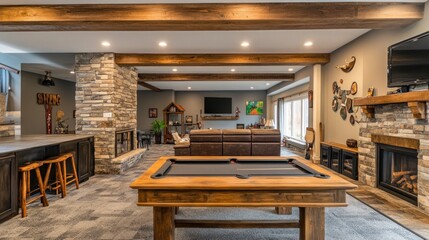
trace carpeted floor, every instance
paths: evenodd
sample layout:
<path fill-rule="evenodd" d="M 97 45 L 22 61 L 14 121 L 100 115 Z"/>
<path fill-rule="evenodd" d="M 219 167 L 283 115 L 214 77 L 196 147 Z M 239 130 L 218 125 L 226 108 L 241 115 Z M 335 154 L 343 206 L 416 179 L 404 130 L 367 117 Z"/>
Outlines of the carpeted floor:
<path fill-rule="evenodd" d="M 129 184 L 137 177 L 161 155 L 173 155 L 172 145 L 152 145 L 151 149 L 145 153 L 144 160 L 123 175 L 96 175 L 86 182 L 82 183 L 80 189 L 76 190 L 71 187 L 66 198 L 62 199 L 56 196 L 49 196 L 50 207 L 43 208 L 38 204 L 30 205 L 28 209 L 28 217 L 23 219 L 18 216 L 0 225 L 0 239 L 152 239 L 152 209 L 148 207 L 137 207 L 135 203 L 137 199 L 137 195 L 135 191 L 129 188 Z M 422 239 L 352 197 L 348 196 L 349 207 L 343 208 L 326 208 L 326 239 L 371 240 L 376 239 L 390 240 L 411 239 Z M 215 240 L 219 239 L 250 240 L 298 239 L 298 230 L 290 229 L 176 229 L 176 239 L 181 240 L 206 239 Z M 297 218 L 299 211 L 294 208 L 293 216 L 280 216 L 275 214 L 273 208 L 181 208 L 176 218 L 238 219 L 272 219 Z"/>

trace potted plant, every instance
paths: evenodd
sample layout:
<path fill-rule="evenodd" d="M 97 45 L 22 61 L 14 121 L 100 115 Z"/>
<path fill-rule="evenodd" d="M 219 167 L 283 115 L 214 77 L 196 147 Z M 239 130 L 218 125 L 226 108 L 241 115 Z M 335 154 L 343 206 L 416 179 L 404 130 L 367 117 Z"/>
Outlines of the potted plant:
<path fill-rule="evenodd" d="M 156 144 L 160 144 L 161 142 L 161 137 L 162 131 L 166 126 L 165 122 L 162 120 L 155 120 L 150 124 L 152 125 L 152 129 L 155 135 L 155 142 Z"/>

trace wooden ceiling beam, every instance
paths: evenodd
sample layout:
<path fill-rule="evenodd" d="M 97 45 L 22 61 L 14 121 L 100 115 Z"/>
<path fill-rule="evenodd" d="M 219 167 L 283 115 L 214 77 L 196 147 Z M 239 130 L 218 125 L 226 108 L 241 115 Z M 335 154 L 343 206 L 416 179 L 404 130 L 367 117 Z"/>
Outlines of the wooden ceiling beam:
<path fill-rule="evenodd" d="M 301 65 L 324 64 L 329 62 L 330 58 L 330 54 L 324 53 L 306 54 L 136 54 L 130 53 L 128 54 L 115 54 L 115 61 L 118 65 L 131 66 L 227 66 L 250 65 L 260 66 L 263 65 L 267 66 L 272 65 Z"/>
<path fill-rule="evenodd" d="M 221 73 L 205 74 L 168 74 L 148 73 L 138 74 L 140 80 L 145 82 L 154 81 L 251 81 L 274 80 L 290 81 L 294 80 L 294 74 L 272 73 L 229 73 L 225 74 Z"/>
<path fill-rule="evenodd" d="M 152 90 L 156 92 L 161 92 L 162 90 L 154 86 L 143 81 L 138 81 L 138 84 L 144 87 Z"/>
<path fill-rule="evenodd" d="M 423 18 L 424 8 L 424 2 L 397 3 L 393 2 L 348 2 L 266 3 L 217 3 L 183 4 L 92 4 L 70 5 L 15 5 L 0 6 L 0 31 L 140 31 L 161 31 L 230 30 L 269 30 L 292 29 L 369 29 L 400 28 L 415 22 Z"/>

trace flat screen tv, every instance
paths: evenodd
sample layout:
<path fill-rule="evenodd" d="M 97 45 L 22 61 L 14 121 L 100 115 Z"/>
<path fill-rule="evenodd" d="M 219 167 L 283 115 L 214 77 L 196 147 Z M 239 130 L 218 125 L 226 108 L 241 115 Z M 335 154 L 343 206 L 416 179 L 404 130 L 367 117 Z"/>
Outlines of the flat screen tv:
<path fill-rule="evenodd" d="M 393 45 L 388 48 L 388 87 L 400 87 L 404 90 L 407 91 L 409 87 L 421 84 L 429 83 L 429 32 L 425 33 Z"/>
<path fill-rule="evenodd" d="M 232 98 L 209 97 L 208 97 L 204 97 L 204 113 L 207 114 L 231 114 L 232 112 Z"/>

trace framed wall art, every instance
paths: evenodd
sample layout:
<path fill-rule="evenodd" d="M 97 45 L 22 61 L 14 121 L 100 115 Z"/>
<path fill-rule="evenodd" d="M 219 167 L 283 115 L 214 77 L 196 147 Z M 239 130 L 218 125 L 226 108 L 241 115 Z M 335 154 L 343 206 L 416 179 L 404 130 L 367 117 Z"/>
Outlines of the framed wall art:
<path fill-rule="evenodd" d="M 246 115 L 262 115 L 263 113 L 263 101 L 246 101 Z"/>
<path fill-rule="evenodd" d="M 157 108 L 149 108 L 149 118 L 156 118 L 158 117 L 158 113 Z"/>

